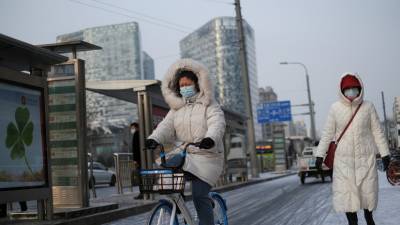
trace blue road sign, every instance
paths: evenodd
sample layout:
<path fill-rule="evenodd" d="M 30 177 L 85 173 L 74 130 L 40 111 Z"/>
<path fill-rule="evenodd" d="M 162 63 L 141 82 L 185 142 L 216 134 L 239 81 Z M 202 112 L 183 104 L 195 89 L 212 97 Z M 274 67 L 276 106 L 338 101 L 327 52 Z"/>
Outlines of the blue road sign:
<path fill-rule="evenodd" d="M 292 119 L 291 110 L 291 106 L 290 101 L 278 101 L 276 102 L 271 102 L 262 104 L 257 107 L 257 115 L 258 123 L 267 123 L 274 122 L 291 121 Z"/>

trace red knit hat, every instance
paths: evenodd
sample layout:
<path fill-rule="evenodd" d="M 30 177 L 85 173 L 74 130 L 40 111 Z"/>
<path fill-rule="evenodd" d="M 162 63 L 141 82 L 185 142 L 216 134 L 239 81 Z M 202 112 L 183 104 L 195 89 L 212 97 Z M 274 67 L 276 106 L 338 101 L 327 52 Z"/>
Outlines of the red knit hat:
<path fill-rule="evenodd" d="M 361 85 L 359 81 L 355 76 L 348 74 L 343 77 L 341 83 L 341 88 L 342 92 L 343 90 L 348 88 L 357 87 L 361 88 Z"/>

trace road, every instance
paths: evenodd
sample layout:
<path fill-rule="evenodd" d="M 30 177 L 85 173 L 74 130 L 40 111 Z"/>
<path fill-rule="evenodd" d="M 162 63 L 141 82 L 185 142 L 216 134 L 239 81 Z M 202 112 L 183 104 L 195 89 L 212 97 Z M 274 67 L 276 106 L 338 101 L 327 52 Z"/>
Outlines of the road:
<path fill-rule="evenodd" d="M 264 224 L 285 225 L 320 225 L 331 210 L 331 201 L 330 197 L 331 193 L 330 182 L 323 184 L 320 181 L 313 178 L 308 178 L 305 185 L 301 185 L 298 177 L 296 175 L 287 177 L 246 187 L 223 193 L 222 196 L 227 200 L 229 224 L 234 225 L 260 225 Z M 130 217 L 105 224 L 107 225 L 118 225 L 145 224 L 148 213 Z M 189 202 L 189 208 L 194 212 L 193 204 Z"/>

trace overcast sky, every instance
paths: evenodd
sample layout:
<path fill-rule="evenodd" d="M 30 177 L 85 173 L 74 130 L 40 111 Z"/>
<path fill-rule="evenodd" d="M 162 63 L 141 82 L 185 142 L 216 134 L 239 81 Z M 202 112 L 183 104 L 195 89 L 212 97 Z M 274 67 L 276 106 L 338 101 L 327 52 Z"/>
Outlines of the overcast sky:
<path fill-rule="evenodd" d="M 309 71 L 312 96 L 315 103 L 317 130 L 323 127 L 330 104 L 337 100 L 339 76 L 344 72 L 350 71 L 359 73 L 365 85 L 366 99 L 374 103 L 382 118 L 383 112 L 381 98 L 381 91 L 385 91 L 387 113 L 391 118 L 394 96 L 400 96 L 400 25 L 400 1 L 396 0 L 242 0 L 242 14 L 255 31 L 258 78 L 259 87 L 272 86 L 278 95 L 279 100 L 291 100 L 293 104 L 307 103 L 306 81 L 303 68 L 297 65 L 278 65 L 282 61 L 296 61 L 304 63 Z M 139 23 L 141 33 L 143 50 L 147 51 L 155 60 L 156 78 L 161 80 L 169 65 L 179 58 L 179 41 L 192 31 L 198 28 L 213 18 L 221 16 L 234 16 L 233 0 L 51 0 L 0 0 L 0 32 L 18 39 L 34 44 L 55 43 L 56 36 L 89 27 L 134 21 Z M 293 108 L 294 113 L 306 112 L 306 108 Z M 300 116 L 294 120 L 305 120 L 307 124 L 310 117 Z M 146 16 L 155 17 L 156 21 Z"/>

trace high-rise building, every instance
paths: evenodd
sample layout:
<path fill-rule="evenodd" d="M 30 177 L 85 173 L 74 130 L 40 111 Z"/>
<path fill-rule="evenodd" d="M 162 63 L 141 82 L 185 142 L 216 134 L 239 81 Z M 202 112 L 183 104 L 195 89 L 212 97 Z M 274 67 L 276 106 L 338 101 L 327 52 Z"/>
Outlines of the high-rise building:
<path fill-rule="evenodd" d="M 287 124 L 286 129 L 287 127 L 286 135 L 287 137 L 294 136 L 302 136 L 306 137 L 307 135 L 307 127 L 304 121 L 288 121 Z"/>
<path fill-rule="evenodd" d="M 85 72 L 86 80 L 131 80 L 144 79 L 147 72 L 149 77 L 154 76 L 154 64 L 150 56 L 142 52 L 139 24 L 135 22 L 125 23 L 88 28 L 75 32 L 61 35 L 57 37 L 57 42 L 63 42 L 81 40 L 100 46 L 103 50 L 82 52 L 78 52 L 77 57 L 81 59 L 85 60 Z M 127 151 L 121 147 L 122 143 L 121 133 L 125 131 L 127 126 L 137 119 L 136 106 L 137 105 L 88 91 L 86 100 L 87 106 L 87 119 L 89 131 L 96 131 L 97 135 L 104 135 L 102 140 L 95 140 L 96 148 L 97 152 Z"/>
<path fill-rule="evenodd" d="M 268 86 L 264 88 L 259 88 L 259 102 L 262 103 L 269 102 L 273 102 L 277 101 L 277 95 L 274 91 L 272 87 Z"/>
<path fill-rule="evenodd" d="M 154 80 L 155 78 L 154 60 L 144 51 L 142 52 L 143 62 L 143 69 L 144 75 L 143 79 L 146 80 Z"/>
<path fill-rule="evenodd" d="M 213 19 L 190 34 L 180 41 L 181 58 L 191 58 L 202 62 L 209 70 L 215 89 L 215 95 L 220 104 L 230 110 L 240 113 L 245 114 L 245 104 L 243 84 L 241 74 L 241 70 L 237 27 L 235 17 L 219 17 Z M 244 21 L 245 42 L 247 49 L 248 72 L 250 85 L 250 92 L 254 120 L 256 140 L 261 140 L 261 127 L 257 124 L 256 113 L 256 107 L 258 103 L 258 86 L 256 64 L 255 42 L 254 37 L 254 31 L 248 23 Z"/>
<path fill-rule="evenodd" d="M 259 104 L 265 104 L 263 103 L 273 102 L 277 101 L 277 95 L 274 91 L 272 87 L 268 86 L 264 88 L 259 88 Z M 272 140 L 273 132 L 273 128 L 272 124 L 268 123 L 266 123 L 261 125 L 262 135 L 262 140 L 265 141 Z"/>

